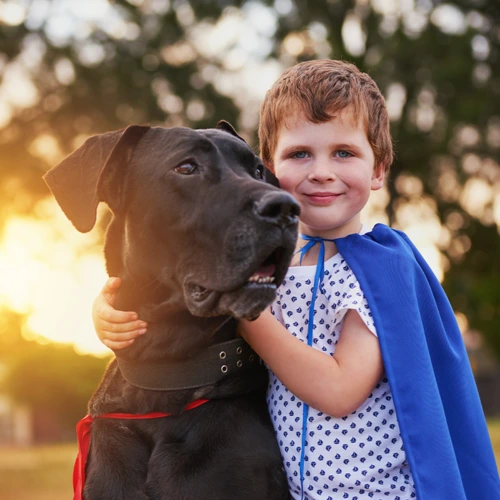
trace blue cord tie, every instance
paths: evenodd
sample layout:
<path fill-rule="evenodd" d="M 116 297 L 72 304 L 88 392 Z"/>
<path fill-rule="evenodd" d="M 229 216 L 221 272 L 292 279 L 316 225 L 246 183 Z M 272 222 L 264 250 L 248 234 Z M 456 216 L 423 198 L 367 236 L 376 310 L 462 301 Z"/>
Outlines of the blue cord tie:
<path fill-rule="evenodd" d="M 307 343 L 308 346 L 312 346 L 313 340 L 313 332 L 314 308 L 318 290 L 324 278 L 324 271 L 325 241 L 332 242 L 336 240 L 309 236 L 300 234 L 300 237 L 308 242 L 295 254 L 300 253 L 300 265 L 302 262 L 303 258 L 310 249 L 319 243 L 320 245 L 311 301 L 309 309 Z M 300 469 L 301 495 L 301 500 L 304 500 L 304 478 L 305 454 L 307 427 L 307 423 L 309 406 L 303 402 L 302 444 L 301 448 Z"/>

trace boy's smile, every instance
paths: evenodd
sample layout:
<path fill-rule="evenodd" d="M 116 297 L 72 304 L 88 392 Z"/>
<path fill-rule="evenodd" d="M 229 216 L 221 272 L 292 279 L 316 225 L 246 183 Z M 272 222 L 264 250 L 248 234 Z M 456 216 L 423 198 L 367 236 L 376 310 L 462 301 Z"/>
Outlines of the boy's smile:
<path fill-rule="evenodd" d="M 359 231 L 361 227 L 360 212 L 367 202 L 371 191 L 381 189 L 384 179 L 384 169 L 382 165 L 375 169 L 373 151 L 363 126 L 355 122 L 347 109 L 327 122 L 313 123 L 300 116 L 281 126 L 273 159 L 274 169 L 282 188 L 294 196 L 301 205 L 301 211 L 299 227 L 302 233 L 327 238 L 337 238 Z"/>

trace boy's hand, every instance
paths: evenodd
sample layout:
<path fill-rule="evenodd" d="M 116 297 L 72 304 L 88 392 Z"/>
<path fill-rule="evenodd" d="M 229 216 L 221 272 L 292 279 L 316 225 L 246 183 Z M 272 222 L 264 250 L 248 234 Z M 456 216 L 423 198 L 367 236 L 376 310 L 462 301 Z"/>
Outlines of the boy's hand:
<path fill-rule="evenodd" d="M 144 334 L 147 328 L 147 323 L 139 320 L 136 312 L 125 312 L 114 309 L 116 294 L 121 284 L 120 278 L 109 278 L 102 290 L 93 303 L 92 314 L 95 329 L 100 340 L 109 348 L 118 350 L 126 347 L 132 344 L 137 337 Z"/>

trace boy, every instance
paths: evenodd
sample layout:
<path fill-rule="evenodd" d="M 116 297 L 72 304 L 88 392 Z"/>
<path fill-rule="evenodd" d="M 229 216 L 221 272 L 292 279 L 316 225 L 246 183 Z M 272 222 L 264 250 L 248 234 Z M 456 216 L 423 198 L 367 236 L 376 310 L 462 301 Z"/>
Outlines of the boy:
<path fill-rule="evenodd" d="M 301 207 L 297 252 L 272 308 L 253 322 L 240 321 L 240 333 L 269 366 L 271 376 L 268 394 L 268 406 L 283 457 L 292 496 L 296 499 L 338 498 L 443 499 L 500 499 L 498 475 L 477 393 L 453 313 L 440 286 L 412 244 L 401 234 L 378 224 L 371 233 L 361 224 L 360 213 L 372 191 L 380 189 L 393 158 L 387 113 L 383 97 L 372 79 L 349 63 L 325 60 L 301 63 L 287 70 L 268 92 L 261 109 L 259 132 L 262 159 L 279 179 L 281 187 L 297 199 Z M 100 338 L 111 348 L 127 346 L 147 326 L 139 321 L 130 321 L 131 313 L 121 313 L 110 308 L 118 281 L 106 287 L 94 305 L 94 321 Z"/>

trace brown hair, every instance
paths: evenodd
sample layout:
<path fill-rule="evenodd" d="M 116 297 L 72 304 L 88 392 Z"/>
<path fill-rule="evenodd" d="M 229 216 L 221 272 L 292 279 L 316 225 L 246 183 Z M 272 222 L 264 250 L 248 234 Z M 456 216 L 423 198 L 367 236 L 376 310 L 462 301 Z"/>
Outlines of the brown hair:
<path fill-rule="evenodd" d="M 313 60 L 297 64 L 285 71 L 267 93 L 261 107 L 259 129 L 260 154 L 267 167 L 273 169 L 273 157 L 277 143 L 280 128 L 287 120 L 301 118 L 316 123 L 326 122 L 344 110 L 351 111 L 353 119 L 363 124 L 367 133 L 367 137 L 375 155 L 375 167 L 382 165 L 387 172 L 393 160 L 393 152 L 389 120 L 384 98 L 372 78 L 358 69 L 355 65 L 340 60 Z"/>

